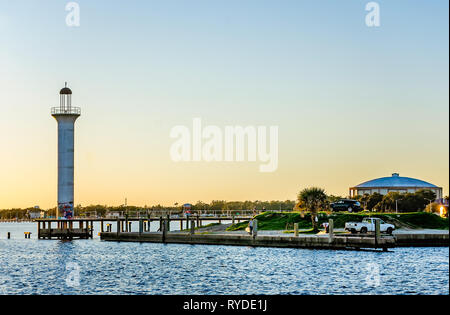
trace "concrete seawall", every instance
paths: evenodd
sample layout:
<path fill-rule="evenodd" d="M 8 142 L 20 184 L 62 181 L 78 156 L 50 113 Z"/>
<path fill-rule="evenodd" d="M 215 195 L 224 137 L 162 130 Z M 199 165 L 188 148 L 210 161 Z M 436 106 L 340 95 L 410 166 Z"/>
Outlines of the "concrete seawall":
<path fill-rule="evenodd" d="M 255 237 L 246 235 L 208 234 L 170 233 L 165 234 L 161 233 L 142 233 L 134 232 L 122 233 L 108 232 L 106 233 L 101 233 L 101 239 L 105 241 L 138 242 L 168 243 L 185 244 L 218 245 L 265 247 L 296 248 L 327 249 L 349 249 L 372 248 L 380 248 L 387 249 L 395 246 L 395 239 L 391 236 L 384 236 L 377 240 L 372 236 L 353 237 L 351 236 L 335 236 L 332 240 L 326 236 L 318 236 L 314 235 L 308 236 L 259 236 Z"/>
<path fill-rule="evenodd" d="M 409 233 L 407 234 L 396 234 L 395 237 L 396 247 L 449 247 L 449 234 L 436 234 L 414 233 Z"/>

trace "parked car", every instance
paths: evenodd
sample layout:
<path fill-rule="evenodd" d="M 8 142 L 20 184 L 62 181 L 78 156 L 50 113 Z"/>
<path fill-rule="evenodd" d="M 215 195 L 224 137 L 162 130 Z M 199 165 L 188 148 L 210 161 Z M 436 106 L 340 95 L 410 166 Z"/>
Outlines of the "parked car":
<path fill-rule="evenodd" d="M 348 199 L 342 199 L 338 201 L 330 204 L 332 211 L 339 212 L 339 211 L 358 212 L 363 210 L 359 201 Z"/>
<path fill-rule="evenodd" d="M 370 232 L 374 232 L 375 230 L 375 222 L 376 218 L 364 218 L 362 222 L 347 222 L 345 225 L 345 229 L 346 231 L 350 231 L 351 233 L 355 233 L 359 232 L 363 234 Z M 380 221 L 380 232 L 391 234 L 395 230 L 395 226 L 391 224 L 385 223 L 383 220 L 379 219 Z"/>

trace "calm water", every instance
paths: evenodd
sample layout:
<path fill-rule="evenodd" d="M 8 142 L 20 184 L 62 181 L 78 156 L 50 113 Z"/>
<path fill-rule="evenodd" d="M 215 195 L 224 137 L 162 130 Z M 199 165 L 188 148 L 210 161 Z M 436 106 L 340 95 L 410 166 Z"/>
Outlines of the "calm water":
<path fill-rule="evenodd" d="M 98 239 L 67 242 L 52 240 L 36 240 L 36 225 L 31 223 L 0 223 L 0 294 L 233 294 L 449 294 L 449 248 L 398 248 L 386 253 L 381 252 L 310 250 L 237 247 L 176 245 L 102 242 Z M 27 241 L 22 234 L 26 231 L 34 232 L 33 239 Z M 7 231 L 12 232 L 12 240 L 6 240 Z M 79 266 L 79 277 L 76 276 L 76 266 Z"/>

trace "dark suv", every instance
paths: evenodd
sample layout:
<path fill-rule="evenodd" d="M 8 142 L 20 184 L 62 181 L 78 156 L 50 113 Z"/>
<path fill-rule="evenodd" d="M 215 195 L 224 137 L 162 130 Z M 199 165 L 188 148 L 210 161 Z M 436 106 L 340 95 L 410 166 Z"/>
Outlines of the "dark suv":
<path fill-rule="evenodd" d="M 336 211 L 336 212 L 340 211 L 357 212 L 361 211 L 363 210 L 359 201 L 347 199 L 343 199 L 338 201 L 330 204 L 332 211 Z"/>

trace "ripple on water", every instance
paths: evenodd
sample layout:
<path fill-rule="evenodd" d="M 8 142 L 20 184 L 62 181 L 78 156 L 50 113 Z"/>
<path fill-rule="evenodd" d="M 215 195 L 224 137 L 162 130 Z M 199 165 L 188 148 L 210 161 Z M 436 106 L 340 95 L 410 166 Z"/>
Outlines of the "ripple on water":
<path fill-rule="evenodd" d="M 217 246 L 201 246 L 102 242 L 98 240 L 83 240 L 70 242 L 25 240 L 18 237 L 12 240 L 0 239 L 0 294 L 222 294 L 449 294 L 449 248 L 397 248 L 390 252 L 339 251 Z M 66 281 L 70 271 L 66 270 L 67 263 L 76 263 L 80 268 L 80 286 L 70 287 Z M 9 224 L 6 228 L 17 235 L 23 235 L 23 230 L 33 231 L 29 225 Z M 0 235 L 6 234 L 5 225 L 0 223 Z"/>

